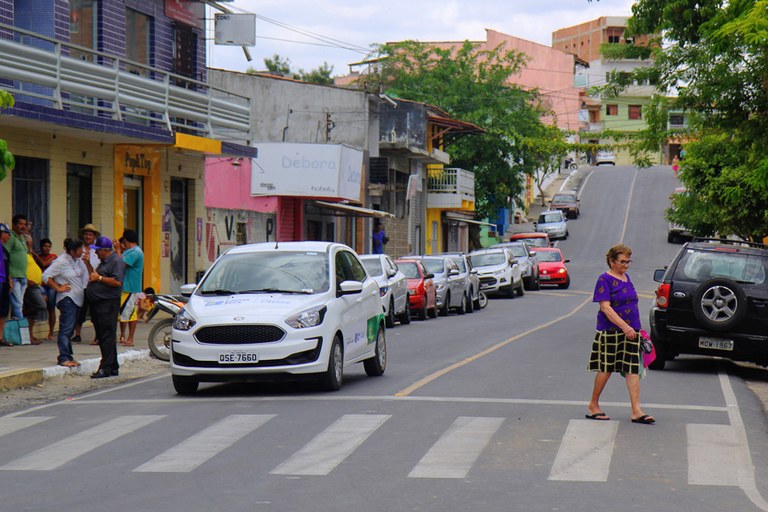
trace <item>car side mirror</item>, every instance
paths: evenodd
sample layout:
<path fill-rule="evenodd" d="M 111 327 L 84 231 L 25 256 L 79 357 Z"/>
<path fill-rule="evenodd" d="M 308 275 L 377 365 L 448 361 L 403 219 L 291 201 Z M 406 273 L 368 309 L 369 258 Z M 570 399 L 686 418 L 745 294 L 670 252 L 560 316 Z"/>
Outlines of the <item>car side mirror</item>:
<path fill-rule="evenodd" d="M 196 284 L 185 284 L 180 287 L 180 294 L 185 297 L 190 297 L 193 293 L 197 286 Z"/>
<path fill-rule="evenodd" d="M 662 282 L 664 276 L 666 272 L 666 269 L 655 269 L 653 278 L 655 282 Z"/>
<path fill-rule="evenodd" d="M 392 277 L 396 275 L 397 273 L 397 271 L 392 269 L 389 269 L 387 272 L 388 277 Z"/>
<path fill-rule="evenodd" d="M 448 276 L 452 276 L 459 275 L 460 272 L 456 269 L 450 269 L 448 275 Z"/>
<path fill-rule="evenodd" d="M 426 279 L 430 279 L 434 278 L 434 274 L 432 273 L 428 273 L 424 275 L 425 280 Z"/>
<path fill-rule="evenodd" d="M 569 263 L 570 261 L 570 259 L 566 259 L 565 258 L 564 263 Z"/>
<path fill-rule="evenodd" d="M 348 280 L 343 282 L 339 284 L 339 289 L 337 292 L 337 296 L 340 296 L 354 294 L 358 294 L 362 292 L 363 288 L 363 283 L 358 281 Z"/>
<path fill-rule="evenodd" d="M 518 260 L 514 258 L 511 258 L 509 261 L 510 265 L 513 266 L 518 264 Z"/>
<path fill-rule="evenodd" d="M 476 268 L 472 268 L 470 271 L 470 274 L 478 274 L 478 270 Z"/>

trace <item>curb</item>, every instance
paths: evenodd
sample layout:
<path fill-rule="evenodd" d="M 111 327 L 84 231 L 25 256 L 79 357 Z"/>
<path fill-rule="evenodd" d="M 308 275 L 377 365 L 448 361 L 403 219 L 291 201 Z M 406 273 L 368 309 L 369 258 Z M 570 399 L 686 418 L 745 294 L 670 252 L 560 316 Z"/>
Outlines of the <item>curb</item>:
<path fill-rule="evenodd" d="M 97 371 L 99 365 L 100 359 L 94 358 L 81 361 L 81 366 L 77 368 L 69 368 L 58 366 L 53 366 L 44 368 L 30 369 L 23 368 L 0 373 L 0 390 L 10 390 L 34 386 L 40 384 L 45 380 L 50 378 L 61 377 L 68 375 L 76 375 L 83 376 Z M 132 361 L 148 360 L 150 357 L 150 350 L 129 350 L 118 355 L 118 363 L 121 365 L 127 362 Z"/>

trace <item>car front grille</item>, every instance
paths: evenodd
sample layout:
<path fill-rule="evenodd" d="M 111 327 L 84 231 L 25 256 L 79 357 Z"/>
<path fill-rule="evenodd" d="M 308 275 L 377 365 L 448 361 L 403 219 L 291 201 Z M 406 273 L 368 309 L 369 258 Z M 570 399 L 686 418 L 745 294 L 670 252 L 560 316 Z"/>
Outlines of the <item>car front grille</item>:
<path fill-rule="evenodd" d="M 195 333 L 195 338 L 199 343 L 212 344 L 252 344 L 276 342 L 282 340 L 286 334 L 284 330 L 276 326 L 270 325 L 228 325 L 224 326 L 217 326 L 203 327 Z"/>
<path fill-rule="evenodd" d="M 494 285 L 497 283 L 497 279 L 493 277 L 480 277 L 480 281 L 481 285 Z"/>

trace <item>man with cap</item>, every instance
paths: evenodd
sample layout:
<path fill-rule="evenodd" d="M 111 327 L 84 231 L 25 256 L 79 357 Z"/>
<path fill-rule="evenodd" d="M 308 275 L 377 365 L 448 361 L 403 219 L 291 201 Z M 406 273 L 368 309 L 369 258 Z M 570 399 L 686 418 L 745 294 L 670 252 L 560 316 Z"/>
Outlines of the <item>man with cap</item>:
<path fill-rule="evenodd" d="M 114 251 L 112 242 L 108 237 L 100 236 L 90 248 L 95 252 L 100 260 L 98 268 L 90 272 L 88 285 L 86 289 L 86 296 L 90 306 L 92 320 L 101 352 L 101 358 L 99 369 L 90 376 L 95 379 L 118 376 L 119 366 L 117 358 L 116 334 L 122 288 L 125 274 L 125 265 L 121 257 Z"/>
<path fill-rule="evenodd" d="M 100 235 L 100 233 L 94 224 L 88 223 L 80 229 L 79 234 L 80 238 L 83 242 L 83 260 L 89 273 L 93 272 L 100 264 L 100 260 L 95 251 L 91 249 L 91 246 Z M 81 342 L 81 332 L 82 324 L 86 321 L 89 308 L 87 296 L 82 306 L 79 311 L 79 316 L 75 328 L 74 335 L 71 340 L 73 342 Z M 97 344 L 98 337 L 92 343 Z"/>

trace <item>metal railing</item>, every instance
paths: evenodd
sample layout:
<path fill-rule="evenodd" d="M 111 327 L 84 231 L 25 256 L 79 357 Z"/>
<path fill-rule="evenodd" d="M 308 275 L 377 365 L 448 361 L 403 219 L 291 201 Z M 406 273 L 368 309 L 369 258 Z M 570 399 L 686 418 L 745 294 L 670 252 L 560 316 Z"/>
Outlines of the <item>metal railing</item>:
<path fill-rule="evenodd" d="M 231 142 L 251 143 L 250 99 L 209 85 L 204 82 L 154 68 L 120 57 L 64 42 L 5 24 L 0 24 L 0 87 L 14 94 L 17 100 L 90 115 L 158 127 Z"/>
<path fill-rule="evenodd" d="M 445 168 L 441 171 L 431 172 L 428 178 L 428 193 L 445 194 L 455 194 L 466 200 L 474 201 L 475 195 L 474 174 L 470 171 L 459 168 Z"/>

